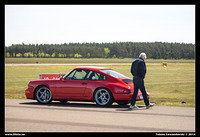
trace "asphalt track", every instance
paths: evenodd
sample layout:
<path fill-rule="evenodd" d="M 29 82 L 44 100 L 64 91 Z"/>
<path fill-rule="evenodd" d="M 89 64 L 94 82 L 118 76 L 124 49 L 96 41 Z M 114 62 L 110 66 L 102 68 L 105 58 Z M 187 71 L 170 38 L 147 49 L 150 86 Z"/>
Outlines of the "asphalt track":
<path fill-rule="evenodd" d="M 143 106 L 140 106 L 139 110 L 128 110 L 128 106 L 119 106 L 116 104 L 114 104 L 110 107 L 106 108 L 102 107 L 98 107 L 95 103 L 89 102 L 78 102 L 72 101 L 68 103 L 64 104 L 55 101 L 47 105 L 43 105 L 39 104 L 34 100 L 10 99 L 5 99 L 5 132 L 195 132 L 195 108 L 175 107 L 154 106 L 153 108 L 147 109 Z"/>

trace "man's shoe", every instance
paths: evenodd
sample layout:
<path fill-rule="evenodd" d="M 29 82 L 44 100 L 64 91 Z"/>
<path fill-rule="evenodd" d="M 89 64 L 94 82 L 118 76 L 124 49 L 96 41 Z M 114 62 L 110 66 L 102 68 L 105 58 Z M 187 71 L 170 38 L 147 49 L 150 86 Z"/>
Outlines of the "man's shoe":
<path fill-rule="evenodd" d="M 134 106 L 130 105 L 129 108 L 132 109 L 139 109 L 139 107 L 135 105 Z"/>
<path fill-rule="evenodd" d="M 150 103 L 147 107 L 146 105 L 146 109 L 150 109 L 149 108 L 154 106 L 156 104 L 154 103 Z"/>

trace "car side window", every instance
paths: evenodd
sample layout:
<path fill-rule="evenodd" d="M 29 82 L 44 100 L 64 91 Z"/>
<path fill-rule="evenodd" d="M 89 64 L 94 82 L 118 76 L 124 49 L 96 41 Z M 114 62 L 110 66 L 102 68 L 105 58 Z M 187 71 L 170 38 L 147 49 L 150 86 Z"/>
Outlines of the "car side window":
<path fill-rule="evenodd" d="M 93 80 L 99 80 L 99 77 L 95 71 L 94 74 L 91 78 Z"/>
<path fill-rule="evenodd" d="M 86 80 L 89 80 L 93 73 L 93 71 L 90 71 L 86 77 Z"/>
<path fill-rule="evenodd" d="M 72 78 L 74 75 L 76 71 L 75 69 L 74 71 L 69 74 L 65 79 L 69 79 L 68 80 L 72 79 Z"/>
<path fill-rule="evenodd" d="M 104 75 L 97 72 L 91 71 L 90 71 L 87 77 L 87 79 L 92 80 L 106 80 L 107 79 L 105 75 L 104 77 Z"/>
<path fill-rule="evenodd" d="M 84 80 L 86 75 L 87 75 L 88 71 L 89 70 L 76 70 L 75 74 L 73 75 L 72 79 L 77 80 Z"/>
<path fill-rule="evenodd" d="M 104 75 L 99 73 L 96 74 L 99 74 L 99 80 L 106 80 L 108 78 Z"/>
<path fill-rule="evenodd" d="M 78 69 L 74 71 L 70 74 L 69 75 L 66 79 L 75 80 L 84 80 L 88 72 L 88 70 L 80 70 Z"/>

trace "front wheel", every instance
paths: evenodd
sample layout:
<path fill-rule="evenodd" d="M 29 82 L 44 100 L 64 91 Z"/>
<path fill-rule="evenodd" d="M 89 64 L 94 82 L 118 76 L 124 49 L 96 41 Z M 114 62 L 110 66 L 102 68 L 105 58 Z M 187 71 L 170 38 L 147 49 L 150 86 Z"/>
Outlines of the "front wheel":
<path fill-rule="evenodd" d="M 36 98 L 39 103 L 46 104 L 51 102 L 52 100 L 52 95 L 50 89 L 45 86 L 43 86 L 39 87 L 36 91 Z"/>
<path fill-rule="evenodd" d="M 95 101 L 97 105 L 102 106 L 111 106 L 113 102 L 113 97 L 111 92 L 109 92 L 111 91 L 105 88 L 100 88 L 98 89 L 94 92 L 94 101 Z"/>

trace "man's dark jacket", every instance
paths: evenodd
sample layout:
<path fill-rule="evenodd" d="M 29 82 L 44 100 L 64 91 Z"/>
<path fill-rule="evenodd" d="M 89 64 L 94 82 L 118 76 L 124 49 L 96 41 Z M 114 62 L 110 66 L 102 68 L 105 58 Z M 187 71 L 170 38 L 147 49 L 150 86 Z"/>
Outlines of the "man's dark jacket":
<path fill-rule="evenodd" d="M 144 60 L 140 57 L 134 61 L 133 62 L 131 68 L 131 72 L 133 76 L 138 77 L 144 79 L 145 78 L 146 70 L 146 65 Z M 134 68 L 135 70 L 136 73 L 134 73 Z"/>

